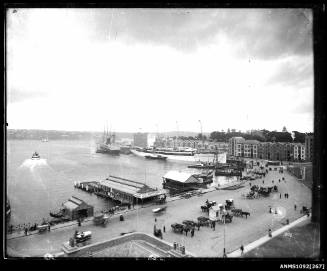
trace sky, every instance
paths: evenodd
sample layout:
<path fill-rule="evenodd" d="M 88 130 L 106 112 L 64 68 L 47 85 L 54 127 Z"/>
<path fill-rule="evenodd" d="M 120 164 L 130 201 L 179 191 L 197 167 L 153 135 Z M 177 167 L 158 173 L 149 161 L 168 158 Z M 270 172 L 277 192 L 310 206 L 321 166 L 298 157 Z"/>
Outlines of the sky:
<path fill-rule="evenodd" d="M 153 132 L 178 131 L 211 132 L 232 129 L 241 130 L 264 129 L 281 131 L 284 126 L 290 131 L 313 132 L 313 70 L 312 11 L 308 9 L 68 9 L 8 9 L 6 27 L 6 66 L 7 121 L 9 129 L 42 129 L 80 131 L 103 131 L 105 124 L 114 132 Z"/>

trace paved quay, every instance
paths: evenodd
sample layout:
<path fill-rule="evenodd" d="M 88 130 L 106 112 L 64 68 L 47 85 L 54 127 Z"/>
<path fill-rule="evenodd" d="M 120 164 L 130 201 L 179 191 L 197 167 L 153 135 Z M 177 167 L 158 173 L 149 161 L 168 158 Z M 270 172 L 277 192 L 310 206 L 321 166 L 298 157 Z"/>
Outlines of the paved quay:
<path fill-rule="evenodd" d="M 186 199 L 173 198 L 166 204 L 167 208 L 165 212 L 160 214 L 155 214 L 151 212 L 157 205 L 148 206 L 124 213 L 125 221 L 119 221 L 119 215 L 112 217 L 106 227 L 95 226 L 91 220 L 84 222 L 80 228 L 73 222 L 71 226 L 52 228 L 50 232 L 25 236 L 12 236 L 7 239 L 7 251 L 10 256 L 26 257 L 35 256 L 42 256 L 47 253 L 55 254 L 60 253 L 62 244 L 68 241 L 76 230 L 92 230 L 92 243 L 114 238 L 124 233 L 135 231 L 153 234 L 153 228 L 155 224 L 162 229 L 164 225 L 166 230 L 163 234 L 163 239 L 171 243 L 176 242 L 182 245 L 194 255 L 198 257 L 222 257 L 224 245 L 228 254 L 238 250 L 242 244 L 246 247 L 255 241 L 267 235 L 269 227 L 274 232 L 284 226 L 286 219 L 289 219 L 290 223 L 303 216 L 300 212 L 302 206 L 311 207 L 311 190 L 286 171 L 282 175 L 277 171 L 269 171 L 265 178 L 250 181 L 252 185 L 256 184 L 266 186 L 278 185 L 279 193 L 272 193 L 268 198 L 246 199 L 241 196 L 249 192 L 249 182 L 244 183 L 242 188 L 235 190 L 223 190 L 209 189 L 206 193 Z M 223 203 L 230 198 L 234 199 L 235 207 L 251 213 L 247 218 L 234 217 L 232 223 L 224 225 L 217 224 L 214 230 L 209 227 L 201 227 L 199 231 L 195 231 L 194 237 L 182 235 L 171 230 L 171 224 L 188 219 L 196 220 L 200 216 L 207 216 L 201 212 L 200 206 L 207 200 L 214 200 L 218 203 Z M 268 212 L 270 206 L 277 210 L 277 214 Z M 284 198 L 284 193 L 289 193 L 289 199 Z M 294 211 L 294 203 L 299 207 Z M 285 176 L 286 182 L 281 180 Z"/>

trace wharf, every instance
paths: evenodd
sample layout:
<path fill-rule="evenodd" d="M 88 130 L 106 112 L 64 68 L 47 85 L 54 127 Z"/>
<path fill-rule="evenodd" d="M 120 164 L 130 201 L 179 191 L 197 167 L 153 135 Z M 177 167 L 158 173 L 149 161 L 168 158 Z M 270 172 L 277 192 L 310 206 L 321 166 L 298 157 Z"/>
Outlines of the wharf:
<path fill-rule="evenodd" d="M 163 239 L 170 243 L 176 242 L 183 245 L 189 251 L 199 257 L 222 257 L 224 244 L 228 254 L 238 249 L 242 243 L 245 247 L 263 236 L 267 235 L 268 227 L 274 231 L 284 226 L 281 221 L 287 217 L 291 223 L 302 216 L 299 209 L 294 211 L 294 199 L 298 206 L 311 206 L 311 191 L 287 172 L 282 174 L 272 171 L 263 179 L 268 183 L 285 175 L 287 182 L 281 182 L 278 186 L 280 193 L 290 192 L 290 199 L 275 197 L 275 195 L 265 198 L 248 200 L 241 197 L 249 188 L 245 187 L 235 190 L 220 190 L 212 189 L 202 190 L 202 195 L 189 198 L 173 197 L 167 198 L 167 210 L 159 215 L 154 215 L 150 204 L 142 207 L 138 206 L 134 209 L 126 211 L 124 215 L 125 219 L 122 223 L 117 216 L 111 218 L 107 227 L 98 227 L 89 222 L 83 222 L 81 228 L 76 225 L 58 229 L 42 234 L 23 236 L 19 238 L 7 239 L 7 249 L 11 251 L 10 256 L 15 256 L 12 252 L 23 254 L 27 257 L 36 256 L 42 256 L 46 253 L 58 253 L 63 243 L 68 241 L 76 229 L 83 231 L 88 230 L 92 231 L 92 244 L 120 236 L 124 232 L 136 231 L 144 233 L 153 234 L 153 227 L 156 222 L 157 228 L 165 226 L 166 230 L 163 234 Z M 200 207 L 206 199 L 220 203 L 233 198 L 237 207 L 251 210 L 251 216 L 246 219 L 235 217 L 232 223 L 226 225 L 226 243 L 224 239 L 224 227 L 217 225 L 215 231 L 208 227 L 201 227 L 200 231 L 196 231 L 194 237 L 187 236 L 175 233 L 169 228 L 171 224 L 180 222 L 186 219 L 195 219 L 203 214 Z M 278 214 L 272 214 L 268 212 L 268 205 L 280 210 Z M 253 185 L 262 183 L 262 179 L 251 181 Z"/>
<path fill-rule="evenodd" d="M 133 205 L 145 201 L 156 199 L 160 196 L 166 194 L 166 190 L 160 190 L 156 188 L 152 188 L 143 183 L 123 178 L 110 175 L 109 177 L 104 180 L 96 182 L 97 181 L 89 182 L 75 182 L 74 185 L 77 188 L 81 189 L 90 193 L 93 193 L 101 197 L 108 198 L 114 201 L 119 202 L 123 204 Z"/>

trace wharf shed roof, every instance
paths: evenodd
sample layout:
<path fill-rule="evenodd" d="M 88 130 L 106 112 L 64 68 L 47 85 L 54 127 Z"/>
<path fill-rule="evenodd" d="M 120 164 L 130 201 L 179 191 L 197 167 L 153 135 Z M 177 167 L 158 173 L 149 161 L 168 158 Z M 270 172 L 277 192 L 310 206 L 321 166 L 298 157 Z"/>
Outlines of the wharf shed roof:
<path fill-rule="evenodd" d="M 68 209 L 71 210 L 73 210 L 79 207 L 80 206 L 74 203 L 75 202 L 68 201 L 64 203 L 63 206 Z"/>
<path fill-rule="evenodd" d="M 86 207 L 84 208 L 91 206 L 89 205 L 82 200 L 73 196 L 69 199 L 69 200 L 64 203 L 63 204 L 64 207 L 70 210 L 72 210 L 76 209 L 80 207 Z"/>
<path fill-rule="evenodd" d="M 126 185 L 113 181 L 109 180 L 105 179 L 107 180 L 101 180 L 100 183 L 102 185 L 113 189 L 118 190 L 125 193 L 132 195 L 136 193 L 141 189 L 133 186 L 130 186 Z"/>
<path fill-rule="evenodd" d="M 200 183 L 201 181 L 193 176 L 193 173 L 184 172 L 176 171 L 169 171 L 169 172 L 165 174 L 163 178 L 168 179 L 182 183 Z"/>
<path fill-rule="evenodd" d="M 137 188 L 141 188 L 145 186 L 145 184 L 143 183 L 138 182 L 130 180 L 123 178 L 110 175 L 109 178 L 106 179 L 119 183 L 129 186 L 131 186 Z"/>

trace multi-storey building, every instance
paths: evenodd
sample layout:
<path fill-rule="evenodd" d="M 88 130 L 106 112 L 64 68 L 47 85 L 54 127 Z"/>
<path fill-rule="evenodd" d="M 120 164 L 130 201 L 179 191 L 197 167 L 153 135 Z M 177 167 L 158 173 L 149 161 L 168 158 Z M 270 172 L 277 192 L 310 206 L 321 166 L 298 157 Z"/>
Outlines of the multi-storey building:
<path fill-rule="evenodd" d="M 313 133 L 308 133 L 307 135 L 306 133 L 305 140 L 305 160 L 308 161 L 313 161 Z"/>
<path fill-rule="evenodd" d="M 305 159 L 305 145 L 304 145 L 300 143 L 295 143 L 292 145 L 293 149 L 293 160 L 298 161 L 304 161 Z"/>
<path fill-rule="evenodd" d="M 219 153 L 224 152 L 228 152 L 228 143 L 224 142 L 215 142 L 205 141 L 194 139 L 184 139 L 168 137 L 165 138 L 161 137 L 157 137 L 155 142 L 154 145 L 156 147 L 170 148 L 187 147 L 198 149 L 200 151 L 205 151 L 216 152 L 218 151 Z"/>
<path fill-rule="evenodd" d="M 303 161 L 305 157 L 305 146 L 300 143 L 294 143 L 272 142 L 260 142 L 256 140 L 246 140 L 241 137 L 235 137 L 230 139 L 229 144 L 230 142 L 229 151 L 229 155 L 239 157 L 264 159 L 278 161 Z"/>

